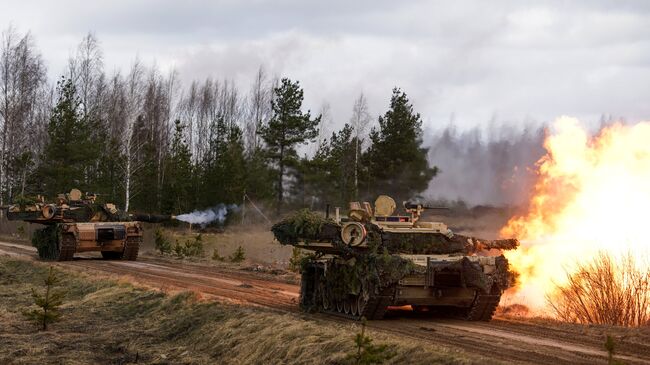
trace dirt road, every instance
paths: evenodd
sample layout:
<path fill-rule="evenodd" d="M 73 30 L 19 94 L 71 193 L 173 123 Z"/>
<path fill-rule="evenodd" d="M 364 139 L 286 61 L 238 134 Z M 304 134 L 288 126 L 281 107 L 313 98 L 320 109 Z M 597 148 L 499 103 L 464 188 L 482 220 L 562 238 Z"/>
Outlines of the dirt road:
<path fill-rule="evenodd" d="M 601 327 L 589 327 L 497 318 L 488 323 L 436 319 L 418 316 L 406 311 L 394 311 L 383 321 L 370 321 L 369 326 L 376 330 L 419 341 L 433 342 L 507 362 L 542 364 L 607 364 L 607 355 L 603 348 L 605 329 Z M 261 306 L 287 312 L 298 312 L 297 306 L 299 287 L 282 278 L 273 275 L 230 268 L 167 260 L 151 257 L 141 257 L 137 262 L 121 261 L 106 261 L 92 258 L 89 254 L 73 261 L 56 264 L 93 275 L 110 275 L 142 285 L 167 291 L 192 290 L 204 297 L 232 303 Z M 617 359 L 633 364 L 637 363 L 650 364 L 650 329 L 638 329 L 632 330 L 614 329 L 607 332 L 613 334 L 617 342 Z M 36 259 L 35 250 L 31 247 L 16 244 L 0 242 L 0 254 L 31 260 Z M 320 319 L 339 322 L 348 320 L 324 315 L 316 315 Z"/>

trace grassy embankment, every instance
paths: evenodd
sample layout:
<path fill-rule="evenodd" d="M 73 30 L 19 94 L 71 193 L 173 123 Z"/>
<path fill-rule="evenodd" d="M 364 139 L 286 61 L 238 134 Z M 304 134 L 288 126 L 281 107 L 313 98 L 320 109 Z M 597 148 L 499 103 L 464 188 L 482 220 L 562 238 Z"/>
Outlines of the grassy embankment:
<path fill-rule="evenodd" d="M 199 364 L 232 363 L 242 364 L 279 363 L 311 364 L 316 363 L 346 363 L 346 355 L 354 351 L 353 339 L 360 326 L 354 323 L 337 324 L 301 315 L 282 313 L 267 309 L 228 305 L 197 300 L 191 292 L 172 296 L 135 287 L 128 283 L 94 278 L 75 272 L 66 271 L 61 265 L 57 265 L 62 288 L 68 292 L 61 310 L 63 317 L 46 332 L 39 332 L 32 323 L 26 321 L 21 312 L 32 304 L 31 289 L 42 290 L 42 281 L 49 265 L 0 257 L 0 364 L 64 363 L 69 364 L 103 363 L 109 364 L 144 363 L 177 364 Z M 473 359 L 462 353 L 424 343 L 418 343 L 369 331 L 375 342 L 389 344 L 398 354 L 390 363 L 432 364 L 437 363 L 484 363 L 478 359 Z"/>

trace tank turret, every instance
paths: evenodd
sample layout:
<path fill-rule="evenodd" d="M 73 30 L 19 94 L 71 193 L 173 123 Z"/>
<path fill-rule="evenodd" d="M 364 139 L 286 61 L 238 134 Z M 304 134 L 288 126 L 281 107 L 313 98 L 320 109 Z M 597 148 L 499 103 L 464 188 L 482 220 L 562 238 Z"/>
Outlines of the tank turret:
<path fill-rule="evenodd" d="M 302 269 L 301 307 L 348 315 L 354 318 L 381 318 L 388 306 L 410 305 L 417 310 L 442 309 L 469 320 L 489 320 L 498 304 L 501 293 L 511 285 L 514 277 L 501 250 L 517 249 L 519 242 L 515 239 L 487 240 L 454 233 L 442 222 L 425 221 L 420 217 L 426 209 L 443 209 L 404 201 L 404 214 L 395 214 L 397 207 L 393 199 L 387 196 L 379 196 L 373 206 L 369 203 L 351 202 L 348 217 L 332 219 L 308 210 L 298 212 L 274 225 L 272 231 L 279 242 L 315 252 L 309 259 L 305 260 Z"/>
<path fill-rule="evenodd" d="M 41 258 L 63 261 L 72 259 L 75 252 L 101 251 L 103 258 L 135 260 L 142 240 L 142 222 L 159 223 L 176 219 L 171 215 L 128 213 L 121 210 L 113 203 L 98 204 L 96 194 L 89 193 L 83 194 L 77 189 L 72 189 L 68 194 L 59 194 L 54 201 L 48 202 L 41 196 L 31 199 L 21 198 L 13 204 L 5 207 L 7 219 L 14 221 L 23 221 L 42 224 L 47 226 L 35 232 L 32 238 L 32 243 L 36 247 Z"/>
<path fill-rule="evenodd" d="M 5 207 L 8 220 L 20 220 L 32 223 L 48 224 L 65 223 L 136 221 L 152 223 L 161 223 L 177 219 L 174 215 L 168 215 L 133 213 L 127 213 L 118 209 L 115 204 L 111 203 L 100 204 L 96 202 L 96 194 L 88 193 L 84 195 L 77 189 L 73 189 L 67 194 L 59 194 L 55 202 L 47 203 L 42 196 L 38 196 L 34 199 L 28 199 L 22 198 L 19 202 Z"/>

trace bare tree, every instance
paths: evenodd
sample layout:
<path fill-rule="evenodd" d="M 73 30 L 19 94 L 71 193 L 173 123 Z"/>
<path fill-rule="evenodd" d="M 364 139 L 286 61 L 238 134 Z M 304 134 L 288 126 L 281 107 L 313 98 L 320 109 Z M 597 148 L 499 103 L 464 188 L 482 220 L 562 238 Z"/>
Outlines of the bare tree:
<path fill-rule="evenodd" d="M 141 143 L 134 143 L 134 129 L 135 123 L 142 109 L 143 77 L 144 69 L 137 58 L 132 65 L 126 80 L 124 93 L 125 93 L 124 127 L 122 131 L 121 146 L 122 152 L 124 156 L 123 163 L 124 188 L 125 198 L 125 210 L 129 210 L 130 206 L 130 202 L 133 196 L 133 176 L 142 168 L 142 164 L 138 157 Z"/>
<path fill-rule="evenodd" d="M 99 42 L 93 33 L 88 33 L 83 39 L 78 47 L 76 56 L 69 59 L 69 69 L 70 77 L 75 84 L 79 95 L 84 115 L 97 112 L 93 108 L 100 106 L 100 95 L 104 86 L 103 65 L 103 56 Z"/>
<path fill-rule="evenodd" d="M 248 99 L 248 115 L 244 126 L 244 130 L 246 138 L 247 151 L 251 153 L 257 149 L 261 143 L 261 139 L 258 134 L 258 130 L 271 118 L 271 102 L 273 87 L 268 78 L 264 69 L 261 65 L 256 74 Z"/>
<path fill-rule="evenodd" d="M 23 194 L 28 169 L 33 165 L 33 153 L 29 138 L 31 132 L 29 128 L 37 122 L 38 108 L 46 82 L 45 75 L 46 71 L 40 55 L 36 50 L 30 33 L 21 36 L 11 27 L 2 33 L 2 43 L 0 47 L 0 182 L 0 204 L 4 204 L 6 196 L 10 198 L 14 195 L 14 189 L 17 185 Z"/>
<path fill-rule="evenodd" d="M 354 193 L 355 199 L 358 195 L 358 185 L 359 157 L 360 150 L 364 147 L 362 144 L 365 137 L 366 132 L 371 120 L 370 114 L 368 112 L 367 100 L 362 92 L 354 103 L 352 116 L 350 120 L 350 125 L 352 126 L 354 135 L 355 143 L 354 172 Z"/>

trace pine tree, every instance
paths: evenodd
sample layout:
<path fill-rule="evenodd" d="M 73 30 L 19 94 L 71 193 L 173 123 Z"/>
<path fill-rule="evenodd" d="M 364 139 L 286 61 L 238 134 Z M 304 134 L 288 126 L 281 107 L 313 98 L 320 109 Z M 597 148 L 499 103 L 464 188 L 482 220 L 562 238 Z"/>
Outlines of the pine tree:
<path fill-rule="evenodd" d="M 93 144 L 91 138 L 91 123 L 79 113 L 79 102 L 73 82 L 62 78 L 58 83 L 59 99 L 52 113 L 48 127 L 48 141 L 45 147 L 38 177 L 45 192 L 51 196 L 60 193 L 68 191 L 72 187 L 76 187 L 87 190 L 90 186 L 87 177 L 90 168 L 97 159 L 97 148 Z"/>
<path fill-rule="evenodd" d="M 165 163 L 165 180 L 162 191 L 162 212 L 167 213 L 176 214 L 181 212 L 188 211 L 191 207 L 192 179 L 191 181 L 192 172 L 191 154 L 184 137 L 184 127 L 179 120 L 175 120 L 175 130 L 170 147 Z"/>
<path fill-rule="evenodd" d="M 211 123 L 208 141 L 208 148 L 202 163 L 200 205 L 207 206 L 213 206 L 219 203 L 231 204 L 240 202 L 246 187 L 246 164 L 242 130 L 238 125 L 228 126 L 220 115 L 216 120 Z"/>
<path fill-rule="evenodd" d="M 297 81 L 293 82 L 287 78 L 283 78 L 280 85 L 274 89 L 275 97 L 272 103 L 273 116 L 267 125 L 262 126 L 260 133 L 267 147 L 268 157 L 275 165 L 276 171 L 277 210 L 280 211 L 285 198 L 283 182 L 288 167 L 297 160 L 296 146 L 315 139 L 318 135 L 317 127 L 320 122 L 320 116 L 312 120 L 309 111 L 302 113 L 303 91 Z"/>
<path fill-rule="evenodd" d="M 303 161 L 304 179 L 308 190 L 316 197 L 324 202 L 340 206 L 347 206 L 348 202 L 355 200 L 355 176 L 353 172 L 355 168 L 355 148 L 361 148 L 353 135 L 353 128 L 347 123 L 340 131 L 332 133 L 330 140 L 324 140 L 313 159 Z"/>
<path fill-rule="evenodd" d="M 245 163 L 246 168 L 245 177 L 245 193 L 255 200 L 271 200 L 274 196 L 274 187 L 272 183 L 274 174 L 273 170 L 269 166 L 266 160 L 267 152 L 263 147 L 257 146 L 255 150 L 248 154 Z"/>
<path fill-rule="evenodd" d="M 33 321 L 43 330 L 47 330 L 47 325 L 60 319 L 60 314 L 57 308 L 62 304 L 65 293 L 62 291 L 56 291 L 52 288 L 57 285 L 60 281 L 56 275 L 52 266 L 49 269 L 48 275 L 44 281 L 45 288 L 45 292 L 42 296 L 32 289 L 32 296 L 36 305 L 40 309 L 34 309 L 23 313 L 28 319 Z"/>
<path fill-rule="evenodd" d="M 419 113 L 414 113 L 413 108 L 408 99 L 406 94 L 399 89 L 395 88 L 392 95 L 389 109 L 384 115 L 379 117 L 379 129 L 373 128 L 370 134 L 371 145 L 364 157 L 368 170 L 367 182 L 368 193 L 379 194 L 389 194 L 398 200 L 407 199 L 427 188 L 430 181 L 437 173 L 437 167 L 430 167 L 427 158 L 427 148 L 422 148 L 422 122 Z"/>

